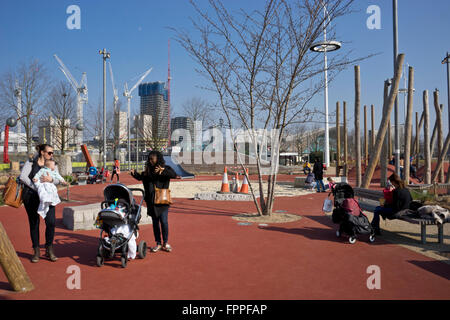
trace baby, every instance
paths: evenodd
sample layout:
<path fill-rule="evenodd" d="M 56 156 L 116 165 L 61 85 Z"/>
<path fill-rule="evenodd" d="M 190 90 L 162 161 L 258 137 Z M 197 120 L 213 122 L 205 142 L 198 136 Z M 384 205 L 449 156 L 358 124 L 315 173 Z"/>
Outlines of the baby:
<path fill-rule="evenodd" d="M 56 188 L 55 183 L 60 183 L 67 186 L 67 183 L 64 179 L 59 173 L 56 169 L 56 164 L 54 160 L 46 160 L 43 168 L 39 170 L 33 178 L 33 181 L 37 188 L 39 196 L 40 202 L 37 213 L 45 219 L 47 213 L 50 205 L 55 206 L 61 202 Z M 40 182 L 40 177 L 44 175 L 44 176 L 48 175 L 52 177 L 53 181 L 51 182 Z"/>

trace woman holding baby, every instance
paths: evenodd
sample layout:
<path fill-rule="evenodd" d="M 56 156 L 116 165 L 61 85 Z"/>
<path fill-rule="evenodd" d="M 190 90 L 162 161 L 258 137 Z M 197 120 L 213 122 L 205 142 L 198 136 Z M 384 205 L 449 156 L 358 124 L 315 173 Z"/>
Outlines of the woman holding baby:
<path fill-rule="evenodd" d="M 48 183 L 58 184 L 66 182 L 58 179 L 48 171 L 43 174 L 38 175 L 39 179 L 34 181 L 36 174 L 42 169 L 48 169 L 47 166 L 51 166 L 54 152 L 53 147 L 47 144 L 42 144 L 37 147 L 38 154 L 33 158 L 26 162 L 21 172 L 19 179 L 24 185 L 22 198 L 28 217 L 30 230 L 30 234 L 34 253 L 30 261 L 34 263 L 39 262 L 40 252 L 39 231 L 40 215 L 38 211 L 40 204 L 40 200 L 37 186 L 38 182 L 43 184 Z M 53 250 L 53 244 L 55 229 L 55 206 L 50 204 L 46 210 L 45 219 L 46 229 L 45 236 L 46 240 L 45 244 L 46 252 L 46 256 L 54 263 L 57 259 Z"/>

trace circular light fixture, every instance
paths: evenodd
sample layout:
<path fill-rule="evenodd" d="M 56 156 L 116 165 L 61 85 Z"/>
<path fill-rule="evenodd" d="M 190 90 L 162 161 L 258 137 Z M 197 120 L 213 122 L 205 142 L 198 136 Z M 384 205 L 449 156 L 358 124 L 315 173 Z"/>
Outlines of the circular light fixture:
<path fill-rule="evenodd" d="M 17 124 L 17 120 L 15 118 L 11 117 L 7 119 L 6 124 L 10 127 L 15 127 Z"/>
<path fill-rule="evenodd" d="M 83 131 L 84 129 L 84 128 L 83 124 L 78 124 L 77 123 L 76 128 L 78 131 Z"/>
<path fill-rule="evenodd" d="M 316 52 L 328 52 L 335 51 L 341 48 L 341 43 L 337 41 L 323 41 L 313 44 L 310 48 L 310 50 Z"/>

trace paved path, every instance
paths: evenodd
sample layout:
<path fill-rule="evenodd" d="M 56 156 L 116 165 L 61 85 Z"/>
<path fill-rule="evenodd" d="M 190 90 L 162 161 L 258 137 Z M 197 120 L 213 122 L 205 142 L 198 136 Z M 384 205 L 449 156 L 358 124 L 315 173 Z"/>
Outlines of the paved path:
<path fill-rule="evenodd" d="M 30 263 L 31 250 L 26 213 L 23 208 L 16 210 L 0 206 L 0 218 L 24 265 L 36 288 L 28 294 L 18 294 L 11 291 L 4 274 L 0 272 L 0 299 L 240 299 L 450 299 L 450 266 L 380 239 L 370 245 L 364 237 L 352 246 L 344 239 L 340 240 L 335 238 L 335 225 L 320 211 L 325 194 L 313 194 L 306 196 L 276 199 L 275 209 L 301 215 L 303 218 L 295 222 L 283 224 L 273 224 L 263 228 L 256 225 L 242 226 L 230 217 L 243 212 L 255 212 L 252 203 L 194 201 L 186 199 L 176 199 L 169 216 L 170 230 L 170 243 L 175 250 L 171 253 L 160 252 L 148 254 L 145 260 L 130 261 L 126 269 L 122 269 L 118 259 L 99 268 L 94 264 L 98 239 L 98 231 L 73 232 L 64 229 L 62 223 L 62 208 L 66 203 L 57 207 L 57 224 L 55 250 L 60 259 L 55 264 L 43 259 L 37 264 Z M 80 204 L 101 201 L 103 184 L 71 187 L 72 198 L 79 200 Z M 66 270 L 69 265 L 78 265 L 81 270 L 81 290 L 69 290 L 66 286 L 67 277 Z M 378 265 L 381 269 L 381 290 L 368 290 L 366 284 L 369 275 L 365 271 L 369 265 Z M 144 239 L 153 245 L 152 225 L 142 227 L 140 239 Z M 122 175 L 123 182 L 132 184 L 136 182 Z M 41 243 L 44 236 L 44 224 L 41 222 Z"/>

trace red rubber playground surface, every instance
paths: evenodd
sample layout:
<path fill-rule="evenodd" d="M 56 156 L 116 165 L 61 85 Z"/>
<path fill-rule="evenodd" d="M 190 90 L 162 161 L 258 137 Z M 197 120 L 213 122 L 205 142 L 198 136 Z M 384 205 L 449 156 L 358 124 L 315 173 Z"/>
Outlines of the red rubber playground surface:
<path fill-rule="evenodd" d="M 108 262 L 101 268 L 96 266 L 95 259 L 99 234 L 97 230 L 73 232 L 65 229 L 62 223 L 62 210 L 64 206 L 96 202 L 101 200 L 104 185 L 71 186 L 71 198 L 81 203 L 63 203 L 57 207 L 57 221 L 55 251 L 59 258 L 55 264 L 43 258 L 36 264 L 30 263 L 31 249 L 26 212 L 23 207 L 17 210 L 0 206 L 0 219 L 36 289 L 28 293 L 16 293 L 12 291 L 4 274 L 0 272 L 0 299 L 181 299 L 198 300 L 203 299 L 236 300 L 249 299 L 450 299 L 450 266 L 393 244 L 388 243 L 379 238 L 371 245 L 364 236 L 353 246 L 344 239 L 336 239 L 335 226 L 320 210 L 326 194 L 314 194 L 303 196 L 277 199 L 275 209 L 303 216 L 299 221 L 282 224 L 270 224 L 266 227 L 260 227 L 256 224 L 246 226 L 240 225 L 230 217 L 236 214 L 255 211 L 251 202 L 234 202 L 198 201 L 176 198 L 169 215 L 171 253 L 162 252 L 148 253 L 144 260 L 137 259 L 129 262 L 126 269 L 121 268 L 119 259 Z M 379 266 L 381 271 L 381 290 L 369 290 L 366 283 L 369 276 L 366 269 L 372 265 Z M 79 266 L 81 273 L 81 289 L 69 290 L 66 283 L 70 275 L 66 271 L 70 265 Z M 146 240 L 150 245 L 154 245 L 152 225 L 141 226 L 140 240 Z M 122 181 L 127 184 L 137 183 L 122 173 Z M 41 222 L 41 243 L 44 243 L 44 224 Z M 279 180 L 293 180 L 291 176 L 280 176 Z"/>

